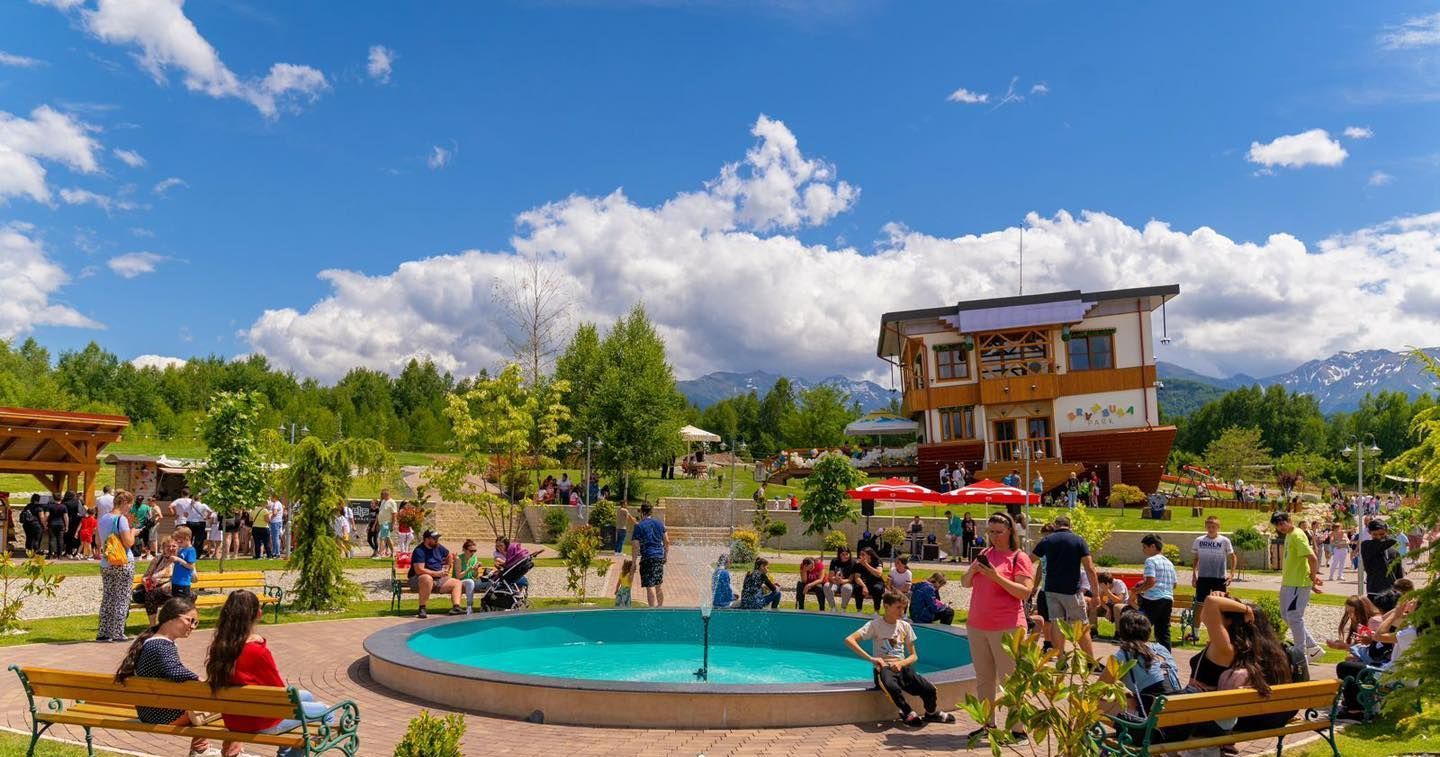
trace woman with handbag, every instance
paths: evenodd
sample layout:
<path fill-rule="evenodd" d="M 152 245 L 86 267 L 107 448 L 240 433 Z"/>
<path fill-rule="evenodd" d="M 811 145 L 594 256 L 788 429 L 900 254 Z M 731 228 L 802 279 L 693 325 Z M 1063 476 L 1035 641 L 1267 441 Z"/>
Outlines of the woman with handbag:
<path fill-rule="evenodd" d="M 132 595 L 132 603 L 143 605 L 152 626 L 156 624 L 160 608 L 173 596 L 171 589 L 171 579 L 178 547 L 171 538 L 167 537 L 160 542 L 158 553 L 152 560 L 142 579 L 141 585 L 135 588 Z"/>
<path fill-rule="evenodd" d="M 126 516 L 134 500 L 134 495 L 126 490 L 116 491 L 112 512 L 98 523 L 97 539 L 101 547 L 102 598 L 99 612 L 97 641 L 120 642 L 126 641 L 125 626 L 131 600 L 134 571 L 134 556 L 132 550 L 136 533 L 131 529 Z"/>

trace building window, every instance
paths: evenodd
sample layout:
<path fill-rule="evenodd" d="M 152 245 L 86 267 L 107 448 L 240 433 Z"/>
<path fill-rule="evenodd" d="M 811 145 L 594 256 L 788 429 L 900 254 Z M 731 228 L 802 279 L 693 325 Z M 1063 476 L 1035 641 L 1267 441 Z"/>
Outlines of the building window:
<path fill-rule="evenodd" d="M 982 379 L 996 379 L 1054 372 L 1050 362 L 1049 343 L 1049 332 L 1039 329 L 983 334 L 978 337 L 980 372 Z"/>
<path fill-rule="evenodd" d="M 1071 371 L 1110 369 L 1114 367 L 1113 330 L 1104 332 L 1080 332 L 1072 333 L 1068 346 L 1068 366 Z"/>
<path fill-rule="evenodd" d="M 939 411 L 942 441 L 963 440 L 976 438 L 974 411 L 973 406 L 944 408 Z"/>
<path fill-rule="evenodd" d="M 965 379 L 969 377 L 968 351 L 957 345 L 944 345 L 936 348 L 935 353 L 938 380 L 946 380 Z"/>

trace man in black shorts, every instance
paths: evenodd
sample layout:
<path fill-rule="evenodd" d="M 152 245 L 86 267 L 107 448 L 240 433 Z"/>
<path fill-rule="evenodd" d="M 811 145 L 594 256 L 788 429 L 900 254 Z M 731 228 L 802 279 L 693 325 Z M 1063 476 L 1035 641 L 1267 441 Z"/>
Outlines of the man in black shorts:
<path fill-rule="evenodd" d="M 664 601 L 663 586 L 665 561 L 670 543 L 664 524 L 652 517 L 653 506 L 647 501 L 640 506 L 641 519 L 632 527 L 631 554 L 638 562 L 642 587 L 646 590 L 647 602 L 650 607 L 661 607 Z"/>

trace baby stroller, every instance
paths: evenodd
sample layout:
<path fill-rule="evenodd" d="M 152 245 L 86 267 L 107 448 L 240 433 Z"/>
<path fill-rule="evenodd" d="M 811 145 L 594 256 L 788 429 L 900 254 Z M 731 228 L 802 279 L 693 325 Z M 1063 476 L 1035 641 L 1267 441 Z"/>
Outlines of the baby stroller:
<path fill-rule="evenodd" d="M 518 582 L 534 567 L 532 558 L 528 555 L 511 565 L 505 566 L 498 574 L 493 577 L 481 600 L 481 611 L 525 609 L 528 605 L 528 588 Z"/>

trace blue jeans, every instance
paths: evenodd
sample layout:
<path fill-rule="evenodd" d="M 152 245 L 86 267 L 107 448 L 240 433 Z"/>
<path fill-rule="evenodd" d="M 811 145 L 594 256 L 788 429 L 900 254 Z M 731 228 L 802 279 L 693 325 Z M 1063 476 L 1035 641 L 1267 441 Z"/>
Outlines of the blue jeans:
<path fill-rule="evenodd" d="M 272 523 L 270 528 L 271 556 L 276 558 L 284 556 L 281 550 L 285 529 L 283 524 L 278 524 Z"/>
<path fill-rule="evenodd" d="M 310 692 L 303 690 L 298 692 L 302 710 L 308 718 L 319 718 L 329 707 L 323 703 L 316 701 Z M 267 734 L 282 734 L 301 726 L 301 720 L 287 719 L 274 726 L 259 732 Z M 304 752 L 282 747 L 277 753 L 277 757 L 297 757 Z M 337 717 L 333 713 L 327 718 L 327 722 L 333 725 Z"/>
<path fill-rule="evenodd" d="M 615 554 L 622 554 L 626 536 L 626 529 L 617 527 L 615 534 Z"/>

